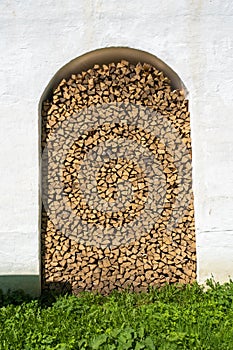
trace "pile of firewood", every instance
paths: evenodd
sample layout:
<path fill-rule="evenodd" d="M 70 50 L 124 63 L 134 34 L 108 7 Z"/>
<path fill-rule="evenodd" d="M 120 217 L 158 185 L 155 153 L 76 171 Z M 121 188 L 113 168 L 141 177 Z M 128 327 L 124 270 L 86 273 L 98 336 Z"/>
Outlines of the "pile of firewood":
<path fill-rule="evenodd" d="M 114 289 L 130 288 L 137 291 L 146 289 L 150 286 L 159 286 L 165 283 L 190 283 L 196 279 L 196 260 L 194 214 L 192 191 L 190 121 L 188 106 L 183 91 L 173 90 L 169 80 L 164 74 L 148 64 L 139 64 L 135 65 L 123 60 L 119 62 L 101 66 L 97 65 L 79 74 L 74 74 L 67 80 L 63 79 L 53 93 L 51 101 L 44 101 L 42 115 L 42 149 L 44 156 L 42 164 L 43 200 L 42 221 L 42 278 L 43 288 L 57 288 L 68 285 L 74 293 L 84 290 L 96 290 L 102 293 L 107 293 Z"/>

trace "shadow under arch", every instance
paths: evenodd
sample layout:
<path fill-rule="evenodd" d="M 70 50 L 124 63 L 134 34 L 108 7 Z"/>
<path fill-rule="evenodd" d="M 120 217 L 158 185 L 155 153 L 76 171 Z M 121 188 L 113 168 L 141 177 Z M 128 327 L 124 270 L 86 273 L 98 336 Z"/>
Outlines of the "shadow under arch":
<path fill-rule="evenodd" d="M 122 60 L 125 60 L 135 65 L 139 62 L 149 64 L 165 74 L 169 79 L 173 90 L 183 91 L 185 97 L 188 94 L 187 89 L 179 76 L 164 62 L 154 55 L 144 51 L 126 47 L 110 47 L 106 48 L 98 49 L 84 54 L 72 60 L 61 68 L 57 72 L 52 78 L 46 87 L 39 101 L 39 124 L 40 136 L 41 134 L 41 119 L 43 104 L 44 101 L 51 100 L 54 90 L 58 85 L 62 79 L 68 79 L 73 74 L 78 74 L 91 68 L 96 64 L 102 65 L 103 64 L 116 63 Z M 47 288 L 53 288 L 53 287 L 62 291 L 69 291 L 73 289 L 69 281 L 57 281 L 47 283 Z M 43 248 L 45 244 L 42 242 L 41 246 L 42 256 L 41 267 L 42 281 L 43 281 L 44 271 Z M 40 193 L 40 219 L 42 214 L 42 203 L 41 190 Z M 42 149 L 40 144 L 40 156 Z M 40 179 L 40 184 L 42 183 L 42 179 Z M 43 283 L 42 284 L 42 290 L 43 288 Z M 42 221 L 41 223 L 43 227 Z M 194 274 L 192 276 L 193 279 Z"/>

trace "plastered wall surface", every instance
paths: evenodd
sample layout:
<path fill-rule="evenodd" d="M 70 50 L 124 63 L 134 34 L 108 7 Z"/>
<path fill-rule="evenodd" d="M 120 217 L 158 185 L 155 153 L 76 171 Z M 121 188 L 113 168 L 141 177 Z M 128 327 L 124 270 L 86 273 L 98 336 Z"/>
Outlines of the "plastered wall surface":
<path fill-rule="evenodd" d="M 198 277 L 199 282 L 203 282 L 213 274 L 216 279 L 222 282 L 233 276 L 233 121 L 232 113 L 233 107 L 233 4 L 231 0 L 195 1 L 123 1 L 103 0 L 33 1 L 1 0 L 0 8 L 0 179 L 0 276 L 20 275 L 39 276 L 39 168 L 38 129 L 38 104 L 43 90 L 57 70 L 72 59 L 88 51 L 107 46 L 127 46 L 144 50 L 154 54 L 171 66 L 182 79 L 189 91 L 193 148 L 193 186 L 195 198 L 195 212 L 197 243 Z"/>

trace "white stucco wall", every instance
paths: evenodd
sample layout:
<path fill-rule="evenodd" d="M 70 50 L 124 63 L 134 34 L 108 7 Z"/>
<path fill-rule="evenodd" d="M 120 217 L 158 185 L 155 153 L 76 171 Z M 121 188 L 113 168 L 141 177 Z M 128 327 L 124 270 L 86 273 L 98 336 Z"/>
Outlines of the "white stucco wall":
<path fill-rule="evenodd" d="M 212 274 L 222 282 L 233 276 L 233 113 L 233 4 L 231 0 L 200 0 L 196 1 L 120 0 L 59 0 L 55 2 L 51 0 L 1 0 L 0 7 L 0 162 L 0 275 L 39 275 L 38 182 L 39 175 L 38 158 L 38 103 L 43 90 L 54 73 L 63 65 L 79 55 L 97 48 L 109 46 L 127 46 L 145 50 L 161 58 L 179 74 L 189 91 L 190 107 L 192 123 L 193 155 L 193 167 L 198 263 L 198 278 L 201 283 Z"/>

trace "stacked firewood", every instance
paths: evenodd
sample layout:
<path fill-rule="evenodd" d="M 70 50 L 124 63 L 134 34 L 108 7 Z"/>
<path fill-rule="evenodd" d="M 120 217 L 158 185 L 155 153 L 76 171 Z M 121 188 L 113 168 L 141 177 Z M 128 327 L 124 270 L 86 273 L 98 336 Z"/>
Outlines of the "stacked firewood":
<path fill-rule="evenodd" d="M 44 202 L 42 214 L 42 275 L 43 289 L 69 285 L 74 293 L 84 290 L 95 290 L 106 294 L 114 289 L 130 288 L 136 291 L 145 290 L 150 286 L 159 286 L 165 283 L 190 283 L 196 279 L 196 260 L 194 214 L 192 191 L 190 121 L 188 102 L 185 98 L 183 91 L 172 89 L 170 81 L 164 74 L 148 64 L 133 65 L 123 59 L 121 62 L 94 67 L 78 74 L 74 74 L 67 80 L 63 79 L 54 91 L 51 100 L 44 102 L 42 114 L 42 151 L 47 155 L 42 163 L 43 196 Z M 103 149 L 111 148 L 112 156 L 107 159 Z M 143 162 L 144 156 L 153 160 L 153 164 Z M 66 142 L 68 135 L 72 135 L 72 143 Z M 64 159 L 58 158 L 65 153 Z"/>

